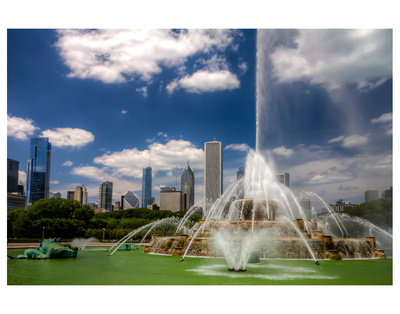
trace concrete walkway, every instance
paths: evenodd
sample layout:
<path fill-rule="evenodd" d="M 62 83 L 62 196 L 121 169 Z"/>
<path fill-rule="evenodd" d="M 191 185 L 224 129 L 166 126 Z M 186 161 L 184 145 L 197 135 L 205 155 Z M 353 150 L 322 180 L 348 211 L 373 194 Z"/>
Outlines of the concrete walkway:
<path fill-rule="evenodd" d="M 18 249 L 35 248 L 41 244 L 39 243 L 7 243 L 7 249 Z M 87 245 L 89 247 L 109 247 L 113 246 L 116 242 L 92 242 Z M 143 243 L 139 246 L 147 246 L 150 244 L 146 243 Z M 139 243 L 134 243 L 136 247 L 137 245 L 138 247 Z M 70 242 L 63 242 L 63 241 L 60 243 L 72 243 Z M 126 242 L 129 243 L 133 243 L 131 242 Z"/>

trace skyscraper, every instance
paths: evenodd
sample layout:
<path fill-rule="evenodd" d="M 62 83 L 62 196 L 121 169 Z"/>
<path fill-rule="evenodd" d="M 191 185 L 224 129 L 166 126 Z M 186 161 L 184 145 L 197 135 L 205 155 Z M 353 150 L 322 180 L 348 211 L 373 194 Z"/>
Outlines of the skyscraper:
<path fill-rule="evenodd" d="M 245 173 L 245 168 L 243 167 L 239 167 L 239 170 L 237 172 L 237 181 L 238 181 L 242 178 L 244 177 Z"/>
<path fill-rule="evenodd" d="M 300 204 L 307 219 L 311 219 L 312 217 L 312 213 L 311 202 L 309 198 L 303 197 L 300 200 Z M 300 215 L 299 218 L 302 218 Z"/>
<path fill-rule="evenodd" d="M 87 203 L 87 199 L 88 195 L 86 187 L 83 185 L 81 186 L 77 186 L 74 192 L 74 197 L 73 199 L 78 201 L 81 204 L 86 205 Z"/>
<path fill-rule="evenodd" d="M 221 196 L 223 189 L 223 156 L 222 143 L 217 141 L 211 141 L 205 143 L 205 155 L 204 178 L 204 193 L 205 199 L 207 203 L 213 202 Z"/>
<path fill-rule="evenodd" d="M 132 192 L 130 191 L 128 191 L 125 196 L 121 199 L 121 209 L 138 208 L 139 208 L 140 204 L 138 197 Z"/>
<path fill-rule="evenodd" d="M 76 188 L 74 194 L 74 200 L 78 201 L 81 205 L 82 203 L 82 187 L 80 186 L 76 186 Z"/>
<path fill-rule="evenodd" d="M 182 203 L 182 208 L 183 210 L 191 208 L 194 204 L 194 188 L 195 184 L 194 173 L 188 163 L 186 167 L 183 170 L 181 176 L 181 181 Z"/>
<path fill-rule="evenodd" d="M 102 208 L 106 210 L 104 211 L 112 211 L 112 197 L 113 187 L 113 183 L 108 181 L 106 181 L 99 185 L 99 200 L 98 204 L 99 208 Z"/>
<path fill-rule="evenodd" d="M 289 173 L 279 173 L 278 172 L 277 177 L 278 182 L 286 186 L 286 187 L 290 187 L 290 177 Z"/>
<path fill-rule="evenodd" d="M 47 199 L 49 195 L 50 172 L 51 154 L 51 143 L 49 142 L 49 138 L 32 138 L 30 142 L 30 157 L 28 160 L 27 175 L 26 184 L 26 188 L 28 199 L 27 198 L 28 203 L 33 203 L 38 200 L 43 198 Z"/>
<path fill-rule="evenodd" d="M 376 200 L 378 200 L 378 190 L 374 189 L 370 189 L 372 188 L 368 189 L 365 193 L 365 202 L 370 202 Z"/>
<path fill-rule="evenodd" d="M 390 188 L 383 191 L 382 192 L 382 198 L 392 198 L 392 193 L 393 191 L 391 186 Z"/>
<path fill-rule="evenodd" d="M 148 168 L 143 168 L 142 185 L 142 208 L 147 208 L 147 205 L 151 205 L 154 201 L 154 199 L 152 196 L 152 168 L 150 167 L 146 167 Z"/>
<path fill-rule="evenodd" d="M 83 184 L 82 187 L 82 203 L 83 205 L 87 205 L 88 193 L 86 188 Z"/>
<path fill-rule="evenodd" d="M 75 191 L 67 191 L 67 200 L 72 200 L 70 199 L 74 200 L 74 197 Z"/>
<path fill-rule="evenodd" d="M 7 158 L 7 192 L 9 193 L 14 192 L 18 192 L 18 177 L 19 167 L 19 163 L 18 161 Z"/>

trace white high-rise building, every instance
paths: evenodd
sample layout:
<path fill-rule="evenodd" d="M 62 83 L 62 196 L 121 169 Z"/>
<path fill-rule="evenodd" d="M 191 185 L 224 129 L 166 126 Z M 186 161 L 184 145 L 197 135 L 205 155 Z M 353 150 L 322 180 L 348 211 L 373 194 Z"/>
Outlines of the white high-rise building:
<path fill-rule="evenodd" d="M 370 202 L 376 200 L 378 200 L 378 190 L 370 188 L 371 189 L 368 189 L 365 193 L 365 202 Z"/>
<path fill-rule="evenodd" d="M 86 188 L 83 184 L 82 187 L 82 203 L 83 205 L 87 205 L 88 193 Z"/>
<path fill-rule="evenodd" d="M 205 151 L 204 179 L 204 195 L 206 203 L 211 203 L 218 199 L 222 195 L 223 189 L 223 154 L 222 143 L 217 141 L 213 141 L 209 142 L 206 142 L 204 147 Z"/>
<path fill-rule="evenodd" d="M 286 187 L 290 187 L 290 177 L 289 173 L 277 173 L 277 181 L 282 184 L 286 186 Z"/>
<path fill-rule="evenodd" d="M 312 217 L 312 213 L 311 202 L 309 198 L 303 197 L 300 200 L 300 204 L 306 217 L 306 219 L 311 219 Z M 303 217 L 298 217 L 301 218 Z"/>
<path fill-rule="evenodd" d="M 82 186 L 77 186 L 74 192 L 74 200 L 77 200 L 80 204 L 85 205 L 87 204 L 88 193 L 86 188 L 83 184 Z"/>

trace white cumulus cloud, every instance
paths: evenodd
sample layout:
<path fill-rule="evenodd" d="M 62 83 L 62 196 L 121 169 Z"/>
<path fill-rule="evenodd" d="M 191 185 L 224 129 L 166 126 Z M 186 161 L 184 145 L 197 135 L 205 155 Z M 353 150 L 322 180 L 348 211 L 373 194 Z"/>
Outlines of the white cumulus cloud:
<path fill-rule="evenodd" d="M 26 119 L 9 115 L 7 115 L 7 136 L 13 137 L 17 139 L 23 140 L 27 140 L 29 136 L 33 135 L 35 130 L 40 128 L 33 125 L 34 121 L 30 119 Z"/>
<path fill-rule="evenodd" d="M 204 158 L 204 154 L 203 150 L 195 147 L 191 142 L 183 140 L 171 140 L 164 144 L 156 142 L 149 145 L 148 149 L 141 151 L 136 148 L 130 149 L 125 149 L 119 152 L 114 152 L 110 154 L 106 154 L 95 158 L 94 163 L 102 165 L 111 169 L 114 176 L 128 176 L 138 178 L 142 178 L 142 169 L 148 166 L 149 158 L 154 171 L 169 171 L 177 166 L 185 166 L 188 160 L 192 168 L 203 169 Z"/>
<path fill-rule="evenodd" d="M 343 141 L 343 147 L 350 148 L 356 147 L 357 146 L 364 145 L 368 143 L 368 139 L 366 136 L 356 135 L 349 135 L 351 136 L 347 136 Z"/>
<path fill-rule="evenodd" d="M 76 167 L 72 169 L 71 174 L 72 174 L 88 178 L 96 182 L 100 183 L 106 181 L 111 181 L 113 184 L 113 199 L 119 199 L 121 195 L 125 194 L 129 190 L 133 191 L 137 191 L 141 190 L 141 184 L 137 182 L 133 182 L 126 180 L 114 175 L 110 169 L 106 167 L 100 168 L 95 167 L 91 166 L 85 166 L 81 167 Z M 98 187 L 95 186 L 88 192 L 92 195 L 98 195 Z"/>
<path fill-rule="evenodd" d="M 136 91 L 141 93 L 144 97 L 147 97 L 148 95 L 148 91 L 146 86 L 140 88 L 136 88 Z"/>
<path fill-rule="evenodd" d="M 328 141 L 328 143 L 331 143 L 342 142 L 342 146 L 346 148 L 351 148 L 367 144 L 369 141 L 367 136 L 357 135 L 353 135 L 345 136 L 341 135 L 341 136 L 334 138 Z"/>
<path fill-rule="evenodd" d="M 321 84 L 328 89 L 333 89 L 347 83 L 355 83 L 360 88 L 373 88 L 383 83 L 382 78 L 392 77 L 392 31 L 383 29 L 370 30 L 360 29 L 352 30 L 299 30 L 298 34 L 294 41 L 296 46 L 294 48 L 281 46 L 272 53 L 271 57 L 274 68 L 274 74 L 279 82 L 291 82 L 297 80 L 307 80 L 313 84 Z"/>
<path fill-rule="evenodd" d="M 19 169 L 18 174 L 18 184 L 21 185 L 25 185 L 26 181 L 26 173 L 24 171 L 20 171 Z"/>
<path fill-rule="evenodd" d="M 151 80 L 153 76 L 162 72 L 162 66 L 169 67 L 178 67 L 184 64 L 187 58 L 200 52 L 209 53 L 216 51 L 222 51 L 233 44 L 237 31 L 218 29 L 220 30 L 198 30 L 194 29 L 178 31 L 150 29 L 128 30 L 110 29 L 112 30 L 58 30 L 58 40 L 56 44 L 65 63 L 71 71 L 67 76 L 78 78 L 99 80 L 105 83 L 123 83 L 138 78 L 146 82 Z"/>
<path fill-rule="evenodd" d="M 40 137 L 48 137 L 51 144 L 56 147 L 69 147 L 67 146 L 76 147 L 81 147 L 86 145 L 89 143 L 94 141 L 94 135 L 90 132 L 82 129 L 76 128 L 55 128 L 55 129 L 43 131 L 40 135 Z"/>
<path fill-rule="evenodd" d="M 185 90 L 190 93 L 200 93 L 211 92 L 236 89 L 240 86 L 240 82 L 236 75 L 227 70 L 212 71 L 206 70 L 200 70 L 191 75 L 187 75 L 177 80 L 172 81 L 166 88 L 169 93 L 173 93 L 176 89 L 181 88 Z"/>
<path fill-rule="evenodd" d="M 391 112 L 390 113 L 386 113 L 381 115 L 380 117 L 372 119 L 371 122 L 371 123 L 375 124 L 379 124 L 381 125 L 380 128 L 382 128 L 386 130 L 386 134 L 391 135 L 393 134 L 392 126 L 392 122 L 393 116 Z"/>
<path fill-rule="evenodd" d="M 243 143 L 241 144 L 231 144 L 227 145 L 224 149 L 236 150 L 237 151 L 242 151 L 246 152 L 249 151 L 250 147 L 247 144 Z"/>
<path fill-rule="evenodd" d="M 64 166 L 68 166 L 68 167 L 73 165 L 73 162 L 71 161 L 66 161 L 61 165 Z"/>
<path fill-rule="evenodd" d="M 278 155 L 286 157 L 290 157 L 292 156 L 294 152 L 293 149 L 289 149 L 283 146 L 276 148 L 271 151 L 277 155 Z"/>
<path fill-rule="evenodd" d="M 392 114 L 391 112 L 389 113 L 382 114 L 379 118 L 375 118 L 370 121 L 374 124 L 379 123 L 387 123 L 392 122 Z"/>
<path fill-rule="evenodd" d="M 339 142 L 343 141 L 345 137 L 342 135 L 340 136 L 329 140 L 328 143 L 332 143 Z"/>

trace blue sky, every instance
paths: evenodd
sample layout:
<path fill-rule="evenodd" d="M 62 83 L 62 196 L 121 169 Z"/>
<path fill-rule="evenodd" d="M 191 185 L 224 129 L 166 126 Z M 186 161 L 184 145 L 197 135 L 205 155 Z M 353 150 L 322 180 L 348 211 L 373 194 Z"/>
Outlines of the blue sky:
<path fill-rule="evenodd" d="M 141 169 L 150 163 L 153 168 L 153 195 L 158 199 L 160 185 L 175 185 L 175 167 L 179 176 L 188 159 L 195 173 L 197 202 L 203 195 L 203 156 L 204 142 L 216 139 L 224 145 L 224 188 L 234 181 L 238 167 L 243 166 L 247 150 L 256 146 L 256 100 L 260 124 L 260 150 L 273 157 L 278 171 L 290 172 L 292 190 L 296 193 L 310 191 L 318 193 L 330 203 L 342 198 L 358 203 L 363 201 L 364 193 L 368 188 L 385 189 L 392 186 L 392 32 L 388 30 L 263 30 L 258 36 L 255 29 L 172 30 L 164 29 L 131 30 L 9 29 L 7 35 L 7 157 L 20 161 L 20 171 L 26 172 L 30 137 L 48 136 L 52 144 L 51 191 L 60 191 L 63 197 L 77 185 L 86 184 L 90 201 L 98 200 L 98 183 L 108 179 L 114 183 L 114 201 L 129 190 L 141 197 Z M 257 84 L 256 73 L 260 79 Z"/>

